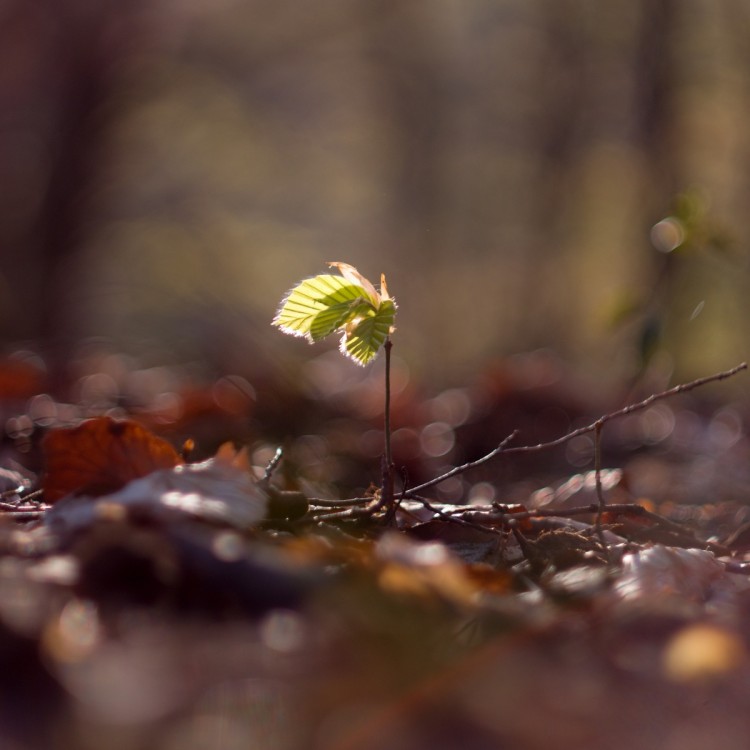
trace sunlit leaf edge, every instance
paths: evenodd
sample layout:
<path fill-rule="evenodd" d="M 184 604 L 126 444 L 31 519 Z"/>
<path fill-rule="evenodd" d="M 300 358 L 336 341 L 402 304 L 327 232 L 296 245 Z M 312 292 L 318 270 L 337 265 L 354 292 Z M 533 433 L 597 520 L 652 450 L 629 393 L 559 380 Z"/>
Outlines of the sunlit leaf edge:
<path fill-rule="evenodd" d="M 356 307 L 355 303 L 364 299 L 366 295 L 365 289 L 340 276 L 326 275 L 317 276 L 303 281 L 289 291 L 271 323 L 290 335 L 307 337 L 311 342 L 320 340 L 348 322 L 353 314 L 351 310 Z M 313 335 L 312 330 L 317 318 L 318 322 Z M 333 309 L 333 313 L 330 317 L 326 314 Z"/>

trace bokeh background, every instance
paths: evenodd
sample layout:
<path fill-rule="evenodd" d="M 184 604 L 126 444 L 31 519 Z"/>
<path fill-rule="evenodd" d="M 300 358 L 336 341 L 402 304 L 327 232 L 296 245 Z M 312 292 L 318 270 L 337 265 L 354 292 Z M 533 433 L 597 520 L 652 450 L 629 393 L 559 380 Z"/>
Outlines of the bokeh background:
<path fill-rule="evenodd" d="M 748 202 L 750 198 L 750 6 L 743 0 L 615 0 L 600 4 L 581 0 L 316 0 L 181 0 L 117 2 L 110 0 L 8 0 L 0 5 L 0 339 L 8 352 L 23 346 L 42 352 L 61 373 L 74 354 L 93 341 L 154 363 L 191 361 L 219 372 L 291 372 L 320 353 L 271 329 L 270 321 L 284 291 L 331 260 L 348 261 L 374 280 L 384 271 L 399 305 L 396 351 L 412 377 L 436 389 L 471 381 L 488 362 L 543 348 L 554 352 L 598 384 L 626 383 L 651 366 L 683 379 L 731 366 L 748 356 Z"/>

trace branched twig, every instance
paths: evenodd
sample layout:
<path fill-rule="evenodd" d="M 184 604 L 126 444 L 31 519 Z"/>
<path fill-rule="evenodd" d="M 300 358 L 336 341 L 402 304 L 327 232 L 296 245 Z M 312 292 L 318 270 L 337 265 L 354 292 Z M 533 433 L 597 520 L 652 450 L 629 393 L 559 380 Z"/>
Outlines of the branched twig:
<path fill-rule="evenodd" d="M 501 454 L 511 454 L 540 451 L 556 447 L 582 435 L 600 431 L 604 424 L 612 420 L 647 408 L 657 401 L 682 393 L 687 392 L 709 383 L 726 379 L 747 368 L 747 363 L 743 362 L 734 368 L 682 384 L 650 396 L 642 401 L 604 415 L 591 424 L 576 429 L 554 440 L 533 445 L 507 447 L 507 445 L 518 433 L 517 429 L 500 443 L 500 445 L 487 454 L 474 461 L 463 464 L 436 478 L 411 489 L 405 495 L 408 499 L 415 494 L 484 463 Z M 600 492 L 600 476 L 598 491 Z"/>
<path fill-rule="evenodd" d="M 473 511 L 438 511 L 440 517 L 470 524 L 492 523 L 505 524 L 533 517 L 548 516 L 562 517 L 586 514 L 596 514 L 596 528 L 599 539 L 605 550 L 602 515 L 605 511 L 617 515 L 629 513 L 645 517 L 664 528 L 676 533 L 684 534 L 682 527 L 636 504 L 621 504 L 607 505 L 604 498 L 601 480 L 601 453 L 600 438 L 602 428 L 607 422 L 647 408 L 657 401 L 692 390 L 709 383 L 724 380 L 748 368 L 744 362 L 731 369 L 694 380 L 652 395 L 643 400 L 599 417 L 595 422 L 572 431 L 551 441 L 532 445 L 508 447 L 509 443 L 517 436 L 518 430 L 511 433 L 494 449 L 478 459 L 461 465 L 427 482 L 402 491 L 398 499 L 417 499 L 432 511 L 437 509 L 427 504 L 421 493 L 427 489 L 489 461 L 499 455 L 541 451 L 559 446 L 579 436 L 595 432 L 595 470 L 597 503 L 567 510 L 545 509 L 516 513 Z M 393 497 L 384 486 L 374 503 L 371 498 L 357 498 L 341 501 L 318 501 L 318 506 L 339 509 L 320 513 L 313 511 L 306 516 L 306 520 L 326 521 L 349 520 L 371 516 L 384 508 L 393 508 Z M 388 458 L 384 456 L 384 476 L 387 472 Z M 390 426 L 388 417 L 386 424 L 388 434 Z M 390 475 L 391 481 L 393 476 L 391 467 Z"/>
<path fill-rule="evenodd" d="M 432 512 L 438 517 L 446 521 L 470 528 L 485 533 L 503 535 L 495 529 L 484 524 L 465 519 L 452 514 L 450 511 L 445 511 L 433 504 L 426 498 L 422 496 L 412 496 L 417 500 L 428 510 Z"/>
<path fill-rule="evenodd" d="M 534 510 L 515 512 L 506 512 L 494 510 L 487 512 L 480 509 L 472 510 L 460 509 L 458 518 L 478 523 L 502 525 L 528 519 L 545 517 L 554 518 L 568 518 L 584 515 L 595 515 L 601 522 L 601 507 L 598 502 L 587 505 L 568 508 L 543 508 Z M 726 550 L 720 545 L 700 540 L 689 532 L 681 525 L 636 503 L 613 503 L 606 506 L 606 512 L 613 517 L 627 515 L 646 519 L 669 533 L 682 537 L 686 541 L 694 541 L 701 546 L 712 550 L 720 554 L 725 554 Z"/>
<path fill-rule="evenodd" d="M 528 446 L 517 446 L 506 448 L 501 452 L 507 454 L 538 451 L 559 446 L 579 436 L 593 432 L 597 429 L 597 424 L 602 426 L 607 422 L 647 408 L 657 401 L 682 393 L 687 392 L 709 383 L 726 379 L 749 367 L 744 362 L 729 370 L 688 382 L 650 396 L 642 401 L 604 415 L 589 425 L 579 428 L 551 441 Z"/>

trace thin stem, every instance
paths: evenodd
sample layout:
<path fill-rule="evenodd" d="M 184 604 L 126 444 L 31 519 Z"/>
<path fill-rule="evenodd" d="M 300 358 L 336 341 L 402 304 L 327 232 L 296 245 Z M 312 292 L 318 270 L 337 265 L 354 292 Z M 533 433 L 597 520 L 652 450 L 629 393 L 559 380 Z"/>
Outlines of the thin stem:
<path fill-rule="evenodd" d="M 391 401 L 390 378 L 392 341 L 387 337 L 384 344 L 385 358 L 384 439 L 384 454 L 382 462 L 382 481 L 380 505 L 386 509 L 386 517 L 390 520 L 394 507 L 394 468 L 392 456 L 391 437 Z"/>
<path fill-rule="evenodd" d="M 392 466 L 391 437 L 391 416 L 390 414 L 391 404 L 390 377 L 392 341 L 387 337 L 384 344 L 385 358 L 385 389 L 384 412 L 385 459 L 388 466 Z"/>

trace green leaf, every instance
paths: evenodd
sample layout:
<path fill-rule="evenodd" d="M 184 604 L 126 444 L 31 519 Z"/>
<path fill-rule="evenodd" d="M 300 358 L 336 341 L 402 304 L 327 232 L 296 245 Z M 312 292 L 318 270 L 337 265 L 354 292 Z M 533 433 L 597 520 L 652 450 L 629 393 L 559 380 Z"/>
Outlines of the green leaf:
<path fill-rule="evenodd" d="M 305 336 L 312 342 L 319 341 L 347 323 L 356 315 L 356 311 L 365 297 L 365 289 L 340 276 L 328 275 L 320 275 L 302 282 L 289 292 L 273 320 L 273 324 L 285 332 L 297 336 Z"/>
<path fill-rule="evenodd" d="M 354 319 L 369 314 L 373 306 L 361 297 L 359 297 L 353 301 L 345 303 L 339 303 L 322 311 L 316 315 L 312 323 L 308 337 L 311 342 L 316 342 L 322 340 L 335 331 L 344 327 Z"/>
<path fill-rule="evenodd" d="M 366 365 L 374 358 L 393 328 L 395 317 L 395 303 L 389 299 L 383 299 L 377 311 L 370 308 L 366 315 L 359 320 L 355 320 L 347 329 L 341 341 L 341 351 L 361 365 Z"/>
<path fill-rule="evenodd" d="M 341 351 L 360 365 L 365 365 L 373 359 L 393 328 L 396 306 L 388 294 L 385 279 L 382 275 L 380 292 L 353 267 L 345 263 L 334 262 L 329 264 L 339 270 L 342 276 L 320 275 L 303 281 L 291 290 L 284 299 L 272 322 L 283 331 L 296 336 L 304 336 L 311 342 L 319 341 L 336 331 L 343 331 Z"/>

